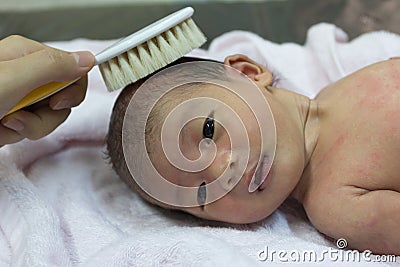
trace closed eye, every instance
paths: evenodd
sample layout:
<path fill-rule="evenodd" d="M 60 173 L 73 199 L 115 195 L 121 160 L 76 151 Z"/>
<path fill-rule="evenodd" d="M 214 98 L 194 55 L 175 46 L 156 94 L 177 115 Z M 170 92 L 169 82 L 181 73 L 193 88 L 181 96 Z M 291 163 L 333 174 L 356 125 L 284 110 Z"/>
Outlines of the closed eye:
<path fill-rule="evenodd" d="M 204 209 L 204 205 L 206 201 L 206 194 L 207 196 L 206 187 L 206 183 L 204 182 L 199 186 L 197 194 L 197 201 L 201 208 Z"/>

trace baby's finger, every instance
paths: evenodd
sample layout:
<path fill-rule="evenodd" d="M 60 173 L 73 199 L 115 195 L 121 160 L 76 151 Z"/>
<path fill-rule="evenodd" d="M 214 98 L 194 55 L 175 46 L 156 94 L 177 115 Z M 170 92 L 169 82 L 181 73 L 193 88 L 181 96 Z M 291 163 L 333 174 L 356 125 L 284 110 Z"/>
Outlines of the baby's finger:
<path fill-rule="evenodd" d="M 48 106 L 38 108 L 35 112 L 30 112 L 22 110 L 18 111 L 7 116 L 1 121 L 4 126 L 14 130 L 22 136 L 32 140 L 38 139 L 47 135 L 57 128 L 60 124 L 66 120 L 71 111 L 71 109 L 53 110 Z"/>
<path fill-rule="evenodd" d="M 5 61 L 14 59 L 25 56 L 39 50 L 44 48 L 45 45 L 33 40 L 17 35 L 12 35 L 0 40 L 0 61 Z"/>
<path fill-rule="evenodd" d="M 84 99 L 86 94 L 87 84 L 87 76 L 85 76 L 73 84 L 64 89 L 50 97 L 49 106 L 54 110 L 59 110 L 61 109 L 74 107 L 79 105 Z"/>

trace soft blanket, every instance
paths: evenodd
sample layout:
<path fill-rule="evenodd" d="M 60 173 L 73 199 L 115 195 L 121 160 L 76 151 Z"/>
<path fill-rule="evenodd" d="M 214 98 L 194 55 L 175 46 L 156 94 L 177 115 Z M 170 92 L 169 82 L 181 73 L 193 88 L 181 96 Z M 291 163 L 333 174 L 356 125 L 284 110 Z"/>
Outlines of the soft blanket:
<path fill-rule="evenodd" d="M 345 254 L 346 250 L 338 250 L 335 240 L 330 239 L 316 231 L 308 221 L 301 206 L 293 200 L 288 200 L 268 218 L 260 222 L 246 225 L 235 225 L 201 220 L 186 214 L 164 210 L 147 204 L 121 182 L 110 166 L 104 144 L 111 110 L 118 92 L 108 93 L 96 68 L 90 72 L 88 94 L 83 104 L 74 109 L 69 119 L 49 136 L 37 141 L 26 141 L 0 148 L 0 266 L 7 266 L 272 266 L 296 262 L 300 265 L 307 266 L 319 263 L 325 266 L 397 266 L 400 262 L 400 257 L 393 263 L 390 258 L 378 258 L 374 255 Z M 192 55 L 222 60 L 227 54 L 242 53 L 266 65 L 280 77 L 278 85 L 313 97 L 326 85 L 368 64 L 400 55 L 400 36 L 386 32 L 372 32 L 349 41 L 343 31 L 331 24 L 319 24 L 309 29 L 306 43 L 302 45 L 291 43 L 277 44 L 263 39 L 249 32 L 236 31 L 227 33 L 213 40 L 208 50 L 195 50 Z M 87 49 L 97 53 L 113 41 L 75 40 L 49 44 L 68 51 Z"/>

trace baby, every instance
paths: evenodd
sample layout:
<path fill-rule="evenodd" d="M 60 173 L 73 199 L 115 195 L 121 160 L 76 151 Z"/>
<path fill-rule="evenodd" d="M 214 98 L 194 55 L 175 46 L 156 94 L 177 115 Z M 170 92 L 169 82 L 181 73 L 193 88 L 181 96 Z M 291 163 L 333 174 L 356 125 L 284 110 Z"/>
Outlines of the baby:
<path fill-rule="evenodd" d="M 182 210 L 201 218 L 234 223 L 252 223 L 267 217 L 277 209 L 287 197 L 292 197 L 302 203 L 310 221 L 319 231 L 335 239 L 344 238 L 348 241 L 349 247 L 360 250 L 370 250 L 375 253 L 400 255 L 400 176 L 400 166 L 396 159 L 400 152 L 400 59 L 395 58 L 368 66 L 324 88 L 314 99 L 283 89 L 274 87 L 275 77 L 267 68 L 242 55 L 232 55 L 225 59 L 224 64 L 244 74 L 254 82 L 268 104 L 275 124 L 276 138 L 276 150 L 267 155 L 274 160 L 264 164 L 264 158 L 259 156 L 262 151 L 260 135 L 255 117 L 241 98 L 218 85 L 198 83 L 179 86 L 177 93 L 172 91 L 164 95 L 154 107 L 146 123 L 146 147 L 149 158 L 157 171 L 168 181 L 177 185 L 197 188 L 198 205 L 179 206 L 166 203 L 147 194 L 133 178 L 123 153 L 123 123 L 129 103 L 145 79 L 130 85 L 122 91 L 115 104 L 107 140 L 108 150 L 114 168 L 122 180 L 145 199 L 162 207 Z M 214 110 L 211 105 L 204 112 L 209 115 L 188 121 L 179 132 L 178 141 L 182 154 L 193 161 L 202 155 L 199 149 L 203 140 L 212 140 L 217 151 L 214 159 L 208 167 L 194 172 L 187 172 L 170 163 L 163 152 L 163 145 L 160 139 L 162 125 L 167 115 L 183 101 L 205 97 L 221 101 L 234 110 L 242 120 L 249 137 L 250 152 L 245 169 L 233 187 L 219 199 L 205 203 L 204 199 L 208 196 L 205 187 L 223 173 L 225 169 L 235 168 L 239 161 L 229 152 L 235 148 L 230 142 L 228 131 L 217 122 L 222 113 Z M 173 64 L 197 60 L 189 58 L 182 58 Z M 256 174 L 262 176 L 255 185 L 253 179 Z M 137 158 L 145 157 L 138 154 Z"/>

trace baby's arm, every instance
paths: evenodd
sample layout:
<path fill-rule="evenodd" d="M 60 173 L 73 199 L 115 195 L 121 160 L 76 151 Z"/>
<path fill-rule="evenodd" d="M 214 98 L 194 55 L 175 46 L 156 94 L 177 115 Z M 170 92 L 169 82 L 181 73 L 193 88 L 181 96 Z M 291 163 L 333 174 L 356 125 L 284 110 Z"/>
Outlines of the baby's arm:
<path fill-rule="evenodd" d="M 325 195 L 325 201 L 313 201 L 307 212 L 313 224 L 322 232 L 337 239 L 342 238 L 346 239 L 350 248 L 354 248 L 362 251 L 367 249 L 379 254 L 393 254 L 400 255 L 400 193 L 392 190 L 382 190 L 368 191 L 352 186 L 346 186 L 338 190 L 333 190 L 337 193 Z"/>
<path fill-rule="evenodd" d="M 361 247 L 371 243 L 371 248 L 370 249 L 378 253 L 387 254 L 392 253 L 400 256 L 400 193 L 390 190 L 374 190 L 355 198 L 353 203 L 349 204 L 349 216 L 351 217 L 352 206 L 354 208 L 354 212 L 358 219 L 362 219 L 361 224 L 358 232 L 366 237 L 365 243 L 360 244 Z M 360 238 L 361 242 L 364 238 Z"/>

